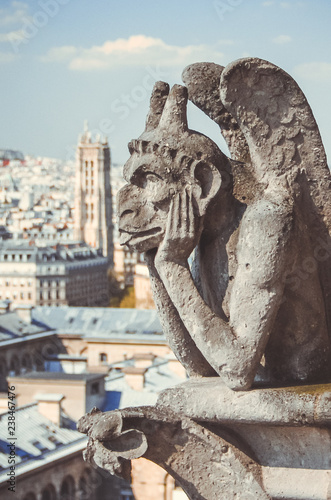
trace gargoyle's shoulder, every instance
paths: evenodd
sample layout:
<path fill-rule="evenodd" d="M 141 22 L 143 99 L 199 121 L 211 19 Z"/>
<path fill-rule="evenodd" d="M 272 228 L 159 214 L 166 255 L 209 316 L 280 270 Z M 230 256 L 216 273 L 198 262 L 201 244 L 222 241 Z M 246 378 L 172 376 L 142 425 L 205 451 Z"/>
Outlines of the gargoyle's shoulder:
<path fill-rule="evenodd" d="M 241 227 L 240 232 L 242 237 L 251 239 L 253 235 L 257 245 L 263 241 L 265 244 L 272 243 L 283 241 L 288 239 L 294 227 L 294 214 L 293 205 L 285 199 L 280 202 L 267 199 L 261 199 L 247 207 L 241 223 Z"/>
<path fill-rule="evenodd" d="M 248 222 L 261 224 L 264 226 L 267 224 L 274 223 L 281 226 L 292 221 L 294 215 L 293 204 L 289 203 L 287 199 L 274 201 L 270 199 L 261 199 L 247 207 L 243 219 L 244 224 Z"/>

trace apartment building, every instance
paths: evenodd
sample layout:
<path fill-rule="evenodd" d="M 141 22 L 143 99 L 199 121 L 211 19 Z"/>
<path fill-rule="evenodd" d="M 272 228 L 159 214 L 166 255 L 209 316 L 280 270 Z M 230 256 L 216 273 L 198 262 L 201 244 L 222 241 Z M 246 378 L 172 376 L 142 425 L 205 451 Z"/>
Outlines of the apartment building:
<path fill-rule="evenodd" d="M 108 259 L 102 255 L 100 251 L 91 248 L 85 243 L 71 243 L 60 245 L 44 247 L 38 247 L 23 243 L 3 242 L 0 246 L 0 300 L 9 300 L 15 304 L 41 305 L 56 306 L 64 305 L 97 306 L 108 305 L 109 297 L 107 275 Z"/>

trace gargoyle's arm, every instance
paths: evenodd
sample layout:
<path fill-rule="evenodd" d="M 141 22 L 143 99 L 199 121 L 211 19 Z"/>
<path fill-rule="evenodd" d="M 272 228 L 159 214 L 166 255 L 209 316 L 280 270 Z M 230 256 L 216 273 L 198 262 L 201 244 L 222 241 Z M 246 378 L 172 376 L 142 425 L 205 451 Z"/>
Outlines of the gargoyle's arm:
<path fill-rule="evenodd" d="M 176 308 L 175 308 L 155 267 L 154 260 L 155 252 L 147 252 L 145 258 L 149 270 L 151 285 L 153 293 L 153 297 L 157 307 L 163 331 L 166 336 L 171 349 L 184 367 L 190 377 L 199 376 L 216 376 L 217 374 L 203 356 L 201 352 L 197 347 L 191 337 L 183 323 Z"/>
<path fill-rule="evenodd" d="M 237 250 L 237 258 L 238 266 L 231 294 L 229 305 L 230 318 L 228 322 L 216 316 L 197 291 L 186 262 L 158 251 L 155 261 L 156 267 L 171 300 L 192 339 L 205 358 L 229 387 L 235 390 L 247 389 L 252 385 L 257 368 L 263 354 L 278 310 L 282 300 L 285 277 L 287 273 L 292 231 L 292 214 L 284 208 L 267 201 L 263 201 L 247 209 L 241 224 Z"/>

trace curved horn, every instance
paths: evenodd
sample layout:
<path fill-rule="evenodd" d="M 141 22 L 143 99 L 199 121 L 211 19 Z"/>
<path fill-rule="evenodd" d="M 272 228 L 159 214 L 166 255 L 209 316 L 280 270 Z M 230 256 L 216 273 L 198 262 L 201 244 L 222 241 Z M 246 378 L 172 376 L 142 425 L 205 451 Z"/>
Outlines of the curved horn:
<path fill-rule="evenodd" d="M 174 85 L 171 90 L 168 97 L 165 105 L 163 111 L 159 124 L 159 128 L 160 130 L 164 129 L 168 131 L 169 135 L 173 133 L 180 134 L 188 130 L 187 117 L 187 103 L 188 97 L 187 88 L 183 86 L 179 85 Z"/>
<path fill-rule="evenodd" d="M 150 101 L 150 109 L 146 121 L 145 132 L 148 132 L 158 127 L 163 110 L 169 93 L 169 84 L 161 81 L 155 83 L 152 93 Z"/>

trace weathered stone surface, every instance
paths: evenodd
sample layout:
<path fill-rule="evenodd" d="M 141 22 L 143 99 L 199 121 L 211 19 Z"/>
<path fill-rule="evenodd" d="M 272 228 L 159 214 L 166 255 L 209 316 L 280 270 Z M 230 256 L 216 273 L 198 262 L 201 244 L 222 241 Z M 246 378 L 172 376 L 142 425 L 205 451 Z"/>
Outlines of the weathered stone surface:
<path fill-rule="evenodd" d="M 94 410 L 79 421 L 79 430 L 90 435 L 85 459 L 98 466 L 130 481 L 130 460 L 141 456 L 151 460 L 177 479 L 191 499 L 200 500 L 272 498 L 282 499 L 329 500 L 331 489 L 331 448 L 330 393 L 331 385 L 276 389 L 259 389 L 242 392 L 231 391 L 217 379 L 210 378 L 198 381 L 190 381 L 176 388 L 165 390 L 160 396 L 156 407 L 131 408 L 105 413 Z"/>
<path fill-rule="evenodd" d="M 122 244 L 145 254 L 150 273 L 155 302 L 170 345 L 191 378 L 188 382 L 161 394 L 156 407 L 127 409 L 108 414 L 96 412 L 83 418 L 79 428 L 90 436 L 86 458 L 101 467 L 128 479 L 130 472 L 130 460 L 142 455 L 160 465 L 178 480 L 190 498 L 195 500 L 267 498 L 300 500 L 330 499 L 331 451 L 330 424 L 331 378 L 331 239 L 330 174 L 318 128 L 305 96 L 290 75 L 268 62 L 253 57 L 236 61 L 225 68 L 211 63 L 198 63 L 185 69 L 183 76 L 186 87 L 158 82 L 155 86 L 145 130 L 140 137 L 129 144 L 131 156 L 124 168 L 126 184 L 118 195 L 119 228 Z M 209 138 L 189 129 L 186 116 L 188 97 L 220 126 L 233 158 L 227 158 Z M 188 263 L 192 252 L 194 256 L 191 268 Z"/>
<path fill-rule="evenodd" d="M 219 124 L 237 158 L 247 157 L 246 144 L 250 150 L 249 167 L 242 167 L 250 175 L 238 180 L 249 192 L 238 189 L 233 193 L 232 164 L 210 139 L 188 128 L 186 116 L 187 89 L 176 84 L 169 92 L 166 84 L 158 83 L 154 89 L 146 129 L 139 139 L 130 143 L 131 156 L 123 170 L 128 183 L 119 193 L 119 221 L 122 243 L 145 253 L 150 270 L 155 301 L 170 345 L 190 376 L 218 376 L 233 390 L 247 390 L 257 381 L 270 385 L 323 382 L 330 380 L 330 262 L 330 176 L 323 147 L 315 120 L 305 97 L 293 79 L 279 68 L 265 61 L 249 58 L 234 62 L 225 69 L 206 63 L 190 66 L 184 73 L 190 97 Z M 187 260 L 195 248 L 195 255 L 191 273 Z M 238 133 L 241 155 L 233 146 Z M 220 76 L 220 99 L 217 93 L 217 81 Z"/>
<path fill-rule="evenodd" d="M 144 457 L 159 465 L 179 481 L 184 490 L 192 500 L 219 500 L 221 496 L 228 499 L 240 498 L 248 500 L 266 500 L 270 498 L 264 491 L 262 485 L 262 469 L 251 457 L 239 449 L 237 444 L 223 429 L 223 436 L 215 433 L 214 429 L 208 429 L 186 417 L 169 411 L 150 407 L 140 407 L 105 413 L 94 410 L 79 421 L 78 429 L 88 434 L 90 439 L 85 455 L 86 460 L 112 473 L 129 480 L 130 459 Z"/>
<path fill-rule="evenodd" d="M 157 405 L 160 409 L 170 408 L 175 412 L 200 421 L 213 422 L 223 424 L 252 424 L 284 426 L 327 426 L 331 428 L 331 384 L 259 389 L 241 392 L 231 390 L 218 378 L 205 378 L 203 379 L 193 379 L 169 389 L 162 391 L 158 398 Z"/>

